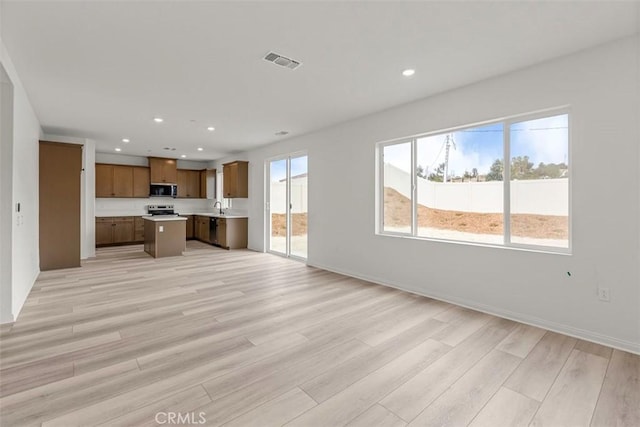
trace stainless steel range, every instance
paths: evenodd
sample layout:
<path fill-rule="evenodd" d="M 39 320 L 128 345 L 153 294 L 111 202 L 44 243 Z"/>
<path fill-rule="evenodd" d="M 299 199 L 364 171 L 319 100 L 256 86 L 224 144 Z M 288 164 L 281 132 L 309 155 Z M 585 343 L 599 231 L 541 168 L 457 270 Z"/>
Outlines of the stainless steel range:
<path fill-rule="evenodd" d="M 161 216 L 159 215 L 168 216 L 179 216 L 179 214 L 174 212 L 174 205 L 170 204 L 166 205 L 147 205 L 147 211 L 149 215 L 156 216 Z"/>

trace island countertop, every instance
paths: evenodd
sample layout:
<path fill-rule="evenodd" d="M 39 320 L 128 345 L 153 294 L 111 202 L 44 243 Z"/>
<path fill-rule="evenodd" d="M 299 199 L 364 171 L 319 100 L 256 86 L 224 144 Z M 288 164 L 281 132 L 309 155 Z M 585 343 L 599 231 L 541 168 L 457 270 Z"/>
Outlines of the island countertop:
<path fill-rule="evenodd" d="M 183 215 L 188 216 L 192 215 L 197 216 L 201 216 L 219 218 L 227 218 L 231 219 L 238 218 L 248 218 L 248 215 L 238 214 L 223 214 L 207 212 L 203 213 L 204 212 L 197 212 L 191 213 L 187 212 L 189 213 L 179 213 L 179 215 Z"/>
<path fill-rule="evenodd" d="M 187 219 L 186 217 L 176 216 L 166 216 L 158 215 L 156 216 L 144 216 L 142 217 L 144 220 L 156 222 L 173 221 L 186 221 Z"/>

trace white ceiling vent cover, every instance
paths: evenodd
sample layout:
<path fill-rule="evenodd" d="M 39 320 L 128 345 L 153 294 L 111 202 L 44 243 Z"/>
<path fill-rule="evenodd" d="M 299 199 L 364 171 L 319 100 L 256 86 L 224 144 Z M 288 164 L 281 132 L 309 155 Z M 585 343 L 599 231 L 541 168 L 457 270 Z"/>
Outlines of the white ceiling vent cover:
<path fill-rule="evenodd" d="M 302 64 L 300 62 L 280 55 L 273 52 L 270 52 L 263 58 L 267 61 L 271 62 L 280 66 L 288 68 L 294 70 Z"/>

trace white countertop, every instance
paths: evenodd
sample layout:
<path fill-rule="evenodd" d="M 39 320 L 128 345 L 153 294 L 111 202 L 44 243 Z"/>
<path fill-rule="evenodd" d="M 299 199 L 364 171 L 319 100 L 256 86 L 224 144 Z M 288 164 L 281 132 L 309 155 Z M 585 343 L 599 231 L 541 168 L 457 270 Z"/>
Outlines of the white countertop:
<path fill-rule="evenodd" d="M 237 218 L 248 218 L 248 215 L 244 214 L 226 214 L 220 215 L 219 213 L 203 212 L 179 212 L 179 215 L 184 216 L 194 215 L 210 217 L 223 218 L 228 218 L 232 219 Z M 136 216 L 140 216 L 144 218 L 152 217 L 146 213 L 120 212 L 116 213 L 118 214 L 110 213 L 101 213 L 94 215 L 97 217 L 115 217 Z"/>
<path fill-rule="evenodd" d="M 237 218 L 248 218 L 248 216 L 246 215 L 230 214 L 224 214 L 220 215 L 219 213 L 209 213 L 211 212 L 203 213 L 185 213 L 181 212 L 178 214 L 183 215 L 193 215 L 209 217 L 222 218 L 228 218 L 232 219 Z"/>
<path fill-rule="evenodd" d="M 143 216 L 143 219 L 146 220 L 155 222 L 174 221 L 185 221 L 188 219 L 187 218 L 179 216 L 175 217 L 176 216 L 164 216 L 160 215 L 158 216 Z"/>

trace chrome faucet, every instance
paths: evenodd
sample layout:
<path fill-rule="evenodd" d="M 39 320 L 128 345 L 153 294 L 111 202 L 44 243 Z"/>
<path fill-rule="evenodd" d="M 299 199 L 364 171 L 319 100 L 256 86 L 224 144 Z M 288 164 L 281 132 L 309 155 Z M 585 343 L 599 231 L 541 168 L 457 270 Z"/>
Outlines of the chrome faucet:
<path fill-rule="evenodd" d="M 213 206 L 214 210 L 218 204 L 220 205 L 219 210 L 219 214 L 222 215 L 223 215 L 223 210 L 221 201 L 216 201 Z"/>

